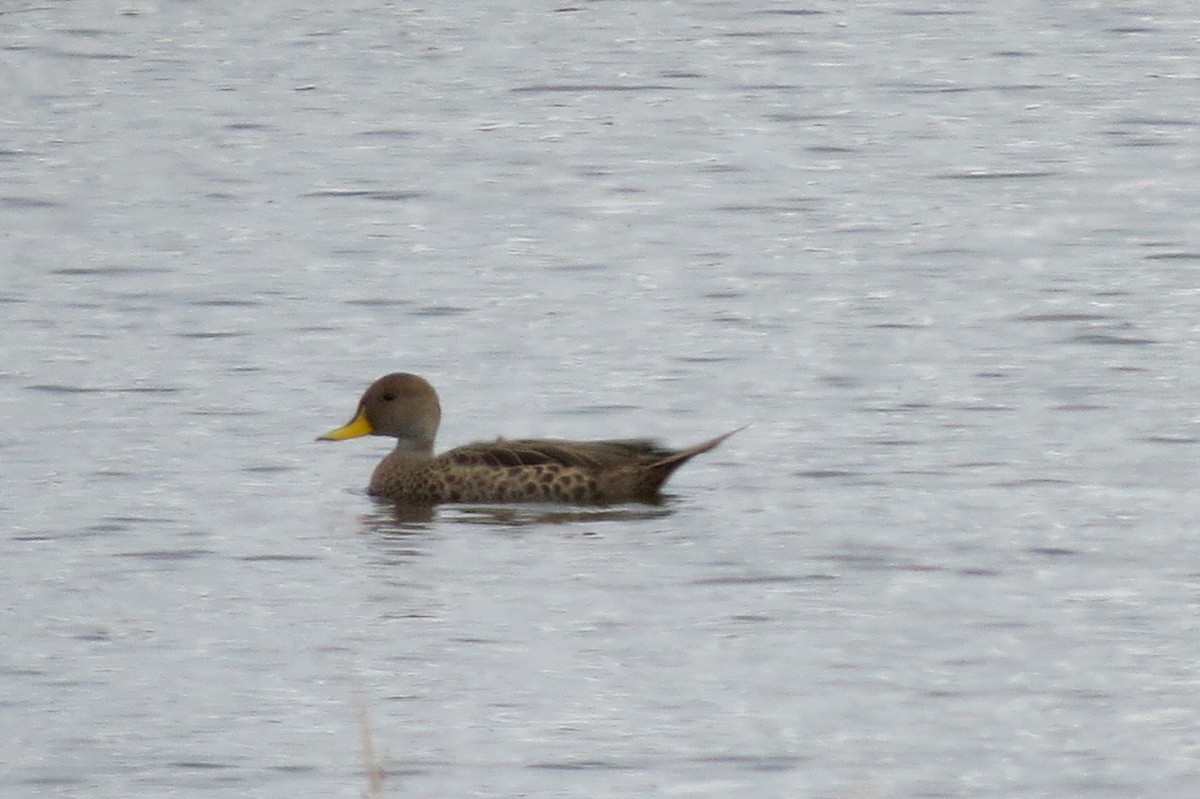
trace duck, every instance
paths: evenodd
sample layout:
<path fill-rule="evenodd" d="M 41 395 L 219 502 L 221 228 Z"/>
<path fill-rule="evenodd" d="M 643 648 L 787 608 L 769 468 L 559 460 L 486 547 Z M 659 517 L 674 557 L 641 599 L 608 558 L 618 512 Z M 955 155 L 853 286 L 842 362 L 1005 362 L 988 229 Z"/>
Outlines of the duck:
<path fill-rule="evenodd" d="M 540 502 L 596 505 L 661 501 L 660 488 L 679 467 L 696 456 L 716 448 L 741 427 L 685 449 L 668 449 L 649 439 L 574 441 L 551 439 L 503 439 L 466 444 L 434 455 L 434 442 L 442 416 L 438 395 L 429 381 L 412 373 L 398 372 L 380 377 L 365 390 L 349 423 L 318 436 L 317 441 L 339 441 L 370 435 L 395 437 L 397 446 L 374 468 L 367 490 L 371 496 L 409 505 Z"/>

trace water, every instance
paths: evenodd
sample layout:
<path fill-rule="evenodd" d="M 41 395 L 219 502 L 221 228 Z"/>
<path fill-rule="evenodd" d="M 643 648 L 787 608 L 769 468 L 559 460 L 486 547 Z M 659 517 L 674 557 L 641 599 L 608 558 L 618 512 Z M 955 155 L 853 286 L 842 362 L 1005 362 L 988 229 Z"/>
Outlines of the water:
<path fill-rule="evenodd" d="M 10 796 L 367 795 L 372 759 L 384 769 L 383 796 L 1194 796 L 1200 787 L 1198 499 L 1198 221 L 1197 19 L 1189 2 L 953 5 L 672 3 L 291 6 L 135 3 L 16 5 L 0 14 L 5 109 L 0 120 L 0 312 L 3 322 L 0 555 L 6 589 L 0 677 L 0 792 Z M 676 474 L 664 507 L 442 509 L 428 522 L 404 521 L 362 491 L 384 441 L 313 444 L 312 437 L 347 419 L 367 382 L 397 368 L 425 374 L 443 393 L 443 446 L 496 435 L 657 436 L 682 446 L 749 422 L 749 428 Z"/>

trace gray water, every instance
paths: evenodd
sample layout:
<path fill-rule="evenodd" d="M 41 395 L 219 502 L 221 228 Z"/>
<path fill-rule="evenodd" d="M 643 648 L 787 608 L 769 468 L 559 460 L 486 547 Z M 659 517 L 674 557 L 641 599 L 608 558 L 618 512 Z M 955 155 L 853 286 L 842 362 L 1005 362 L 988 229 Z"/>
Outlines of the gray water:
<path fill-rule="evenodd" d="M 131 2 L 7 4 L 0 12 L 0 319 L 2 323 L 0 795 L 86 797 L 241 796 L 1192 797 L 1200 793 L 1200 507 L 1196 463 L 1200 447 L 1200 17 L 1193 2 L 921 3 L 570 2 L 254 4 Z M 750 427 L 676 474 L 664 505 L 600 509 L 444 507 L 428 522 L 405 520 L 363 492 L 383 439 L 317 445 L 312 437 L 345 421 L 369 381 L 395 369 L 426 375 L 443 394 L 442 446 L 493 436 L 656 437 L 683 446 L 747 423 Z"/>

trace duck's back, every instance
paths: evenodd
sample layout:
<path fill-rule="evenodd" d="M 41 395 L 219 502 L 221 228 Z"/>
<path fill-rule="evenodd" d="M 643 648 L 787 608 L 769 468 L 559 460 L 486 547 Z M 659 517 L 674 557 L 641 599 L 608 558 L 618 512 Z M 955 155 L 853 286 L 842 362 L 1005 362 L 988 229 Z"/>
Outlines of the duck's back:
<path fill-rule="evenodd" d="M 455 464 L 466 466 L 491 466 L 495 467 L 557 465 L 602 471 L 643 463 L 651 463 L 671 456 L 676 453 L 649 439 L 586 441 L 572 441 L 553 439 L 534 439 L 512 440 L 500 438 L 493 441 L 472 443 L 449 450 L 439 457 Z"/>

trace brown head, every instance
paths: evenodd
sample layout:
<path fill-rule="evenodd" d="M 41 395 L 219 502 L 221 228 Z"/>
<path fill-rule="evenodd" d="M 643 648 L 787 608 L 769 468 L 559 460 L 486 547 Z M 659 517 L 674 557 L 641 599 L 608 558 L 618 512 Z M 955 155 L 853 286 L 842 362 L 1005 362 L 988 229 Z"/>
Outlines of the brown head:
<path fill-rule="evenodd" d="M 431 385 L 421 377 L 407 373 L 393 373 L 376 380 L 363 394 L 354 417 L 345 425 L 322 435 L 316 440 L 341 440 L 367 435 L 382 435 L 398 438 L 397 450 L 417 454 L 431 454 L 441 415 L 437 394 Z"/>

